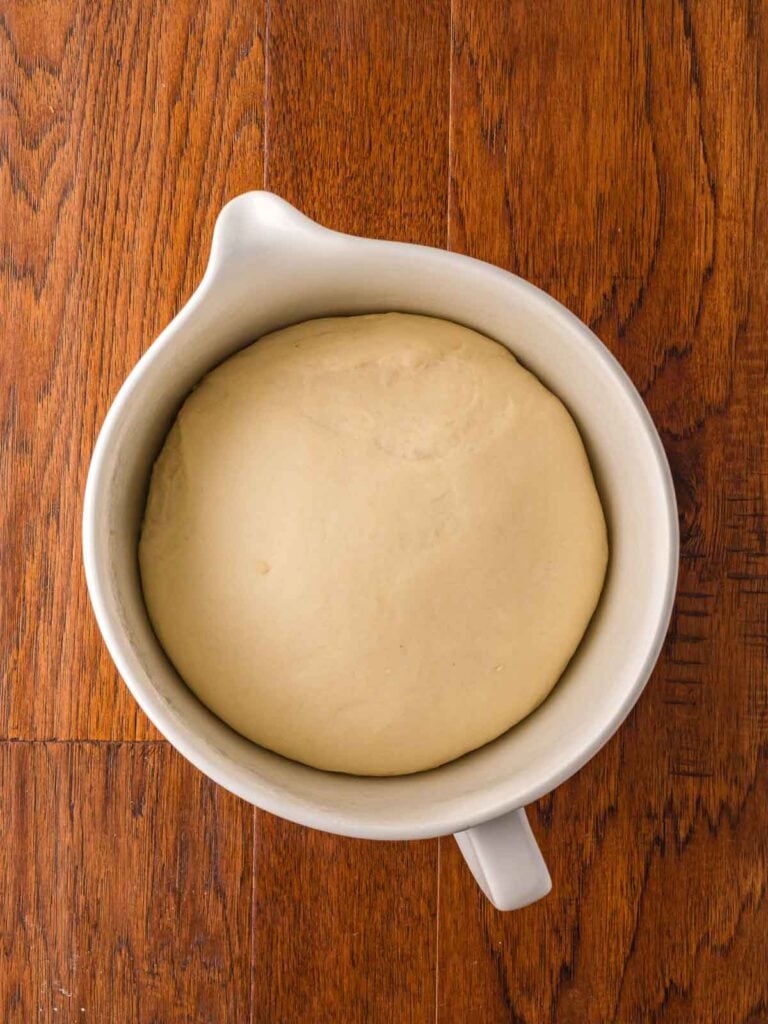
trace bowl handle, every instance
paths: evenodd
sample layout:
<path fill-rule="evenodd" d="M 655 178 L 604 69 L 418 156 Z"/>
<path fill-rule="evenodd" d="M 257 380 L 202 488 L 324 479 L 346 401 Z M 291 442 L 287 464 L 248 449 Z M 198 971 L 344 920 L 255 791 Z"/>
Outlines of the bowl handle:
<path fill-rule="evenodd" d="M 524 808 L 519 808 L 497 818 L 456 834 L 455 839 L 480 888 L 495 907 L 502 911 L 519 909 L 544 897 L 552 888 L 551 878 L 528 821 Z"/>

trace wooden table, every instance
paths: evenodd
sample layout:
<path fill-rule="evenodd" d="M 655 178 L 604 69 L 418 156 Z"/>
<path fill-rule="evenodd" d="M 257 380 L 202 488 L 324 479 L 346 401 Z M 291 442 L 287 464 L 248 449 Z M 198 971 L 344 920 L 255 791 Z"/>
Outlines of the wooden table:
<path fill-rule="evenodd" d="M 536 1024 L 768 1022 L 768 771 L 768 288 L 768 6 L 758 0 L 287 0 L 3 0 L 0 4 L 0 443 L 1 447 L 0 1018 L 3 1022 L 155 1022 Z M 453 248 L 516 271 L 556 295 L 595 329 L 635 380 L 660 428 L 674 471 L 683 527 L 679 598 L 665 652 L 643 697 L 623 729 L 580 774 L 530 811 L 555 882 L 550 898 L 517 914 L 498 915 L 480 896 L 451 839 L 386 845 L 333 838 L 257 813 L 192 770 L 152 729 L 115 675 L 88 608 L 80 557 L 81 498 L 91 447 L 107 408 L 130 367 L 188 296 L 204 269 L 214 218 L 228 197 L 260 186 L 275 190 L 332 228 Z"/>

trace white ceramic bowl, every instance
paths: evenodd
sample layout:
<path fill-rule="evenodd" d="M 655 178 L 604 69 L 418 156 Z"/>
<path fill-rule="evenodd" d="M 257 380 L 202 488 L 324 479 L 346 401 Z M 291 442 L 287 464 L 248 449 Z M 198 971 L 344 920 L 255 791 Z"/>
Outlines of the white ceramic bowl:
<path fill-rule="evenodd" d="M 134 368 L 109 411 L 94 452 L 85 495 L 83 541 L 88 588 L 102 634 L 123 679 L 153 723 L 184 756 L 218 783 L 261 808 L 305 825 L 335 833 L 377 839 L 408 839 L 455 833 L 479 883 L 498 907 L 521 906 L 549 891 L 549 877 L 521 809 L 568 778 L 609 739 L 637 700 L 658 657 L 671 613 L 678 562 L 678 529 L 674 491 L 662 445 L 639 395 L 621 367 L 589 329 L 551 297 L 516 276 L 470 258 L 426 247 L 352 237 L 324 229 L 272 194 L 254 191 L 237 197 L 224 208 L 217 221 L 209 264 L 198 290 Z M 137 540 L 151 466 L 174 415 L 190 389 L 209 369 L 253 339 L 283 326 L 315 317 L 391 310 L 427 314 L 459 322 L 502 342 L 567 404 L 585 440 L 609 524 L 610 561 L 605 590 L 587 635 L 554 692 L 531 716 L 492 743 L 442 767 L 417 775 L 376 779 L 328 773 L 287 760 L 239 736 L 205 708 L 179 678 L 155 638 L 143 602 L 137 563 Z"/>

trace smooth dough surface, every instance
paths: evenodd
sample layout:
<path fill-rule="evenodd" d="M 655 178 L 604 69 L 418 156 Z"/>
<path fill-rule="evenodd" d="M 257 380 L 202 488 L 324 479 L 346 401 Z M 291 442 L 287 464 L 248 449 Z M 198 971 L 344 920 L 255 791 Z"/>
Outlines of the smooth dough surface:
<path fill-rule="evenodd" d="M 566 408 L 501 345 L 459 325 L 427 317 L 391 313 L 306 322 L 269 335 L 230 358 L 204 378 L 180 411 L 154 467 L 139 550 L 144 595 L 157 636 L 182 677 L 205 704 L 239 732 L 276 752 L 316 767 L 368 776 L 409 773 L 439 765 L 492 740 L 531 712 L 554 686 L 581 639 L 601 593 L 607 562 L 606 524 L 582 441 Z"/>

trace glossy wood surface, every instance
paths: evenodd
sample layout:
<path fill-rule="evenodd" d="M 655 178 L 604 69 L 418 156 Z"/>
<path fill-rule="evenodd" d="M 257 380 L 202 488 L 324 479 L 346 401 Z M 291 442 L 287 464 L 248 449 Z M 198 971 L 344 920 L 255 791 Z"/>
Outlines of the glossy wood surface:
<path fill-rule="evenodd" d="M 758 0 L 587 0 L 257 1 L 3 0 L 0 13 L 0 1019 L 4 1021 L 245 1022 L 256 1024 L 561 1024 L 761 1024 L 768 1021 L 768 115 L 768 8 Z M 215 216 L 228 197 L 260 186 L 273 189 L 331 228 L 452 248 L 516 271 L 555 295 L 589 323 L 629 371 L 658 424 L 673 467 L 682 527 L 681 578 L 670 636 L 652 680 L 623 729 L 580 773 L 530 811 L 555 883 L 549 898 L 517 914 L 500 915 L 483 902 L 451 839 L 381 845 L 325 836 L 256 812 L 203 778 L 168 747 L 134 705 L 106 655 L 87 602 L 78 541 L 82 491 L 96 431 L 125 374 L 185 300 L 203 271 Z"/>

